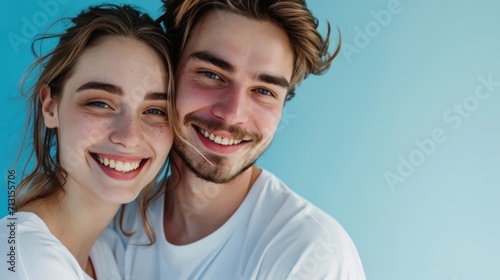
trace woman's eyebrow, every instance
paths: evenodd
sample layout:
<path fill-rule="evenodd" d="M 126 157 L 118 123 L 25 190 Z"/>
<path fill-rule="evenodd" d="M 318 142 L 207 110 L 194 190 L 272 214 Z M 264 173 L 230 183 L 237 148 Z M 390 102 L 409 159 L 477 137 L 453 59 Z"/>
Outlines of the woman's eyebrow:
<path fill-rule="evenodd" d="M 87 82 L 76 90 L 77 92 L 87 90 L 99 90 L 104 91 L 121 96 L 123 96 L 123 92 L 122 88 L 116 85 L 100 82 Z"/>
<path fill-rule="evenodd" d="M 124 94 L 122 88 L 119 86 L 107 83 L 99 82 L 87 82 L 76 90 L 77 92 L 87 90 L 99 90 L 114 94 L 121 96 L 125 95 Z M 168 98 L 168 94 L 163 92 L 149 92 L 144 96 L 144 100 L 167 100 Z"/>

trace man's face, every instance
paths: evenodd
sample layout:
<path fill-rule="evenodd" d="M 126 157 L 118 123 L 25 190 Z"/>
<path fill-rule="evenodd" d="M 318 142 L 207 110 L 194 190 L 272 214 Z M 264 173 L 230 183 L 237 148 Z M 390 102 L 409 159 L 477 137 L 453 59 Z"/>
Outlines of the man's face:
<path fill-rule="evenodd" d="M 279 122 L 292 73 L 294 56 L 290 43 L 284 31 L 270 22 L 253 20 L 236 14 L 213 10 L 205 14 L 198 22 L 189 39 L 180 59 L 177 75 L 176 105 L 181 123 L 180 132 L 174 143 L 174 149 L 187 166 L 200 178 L 217 183 L 229 182 L 253 164 L 271 142 Z"/>

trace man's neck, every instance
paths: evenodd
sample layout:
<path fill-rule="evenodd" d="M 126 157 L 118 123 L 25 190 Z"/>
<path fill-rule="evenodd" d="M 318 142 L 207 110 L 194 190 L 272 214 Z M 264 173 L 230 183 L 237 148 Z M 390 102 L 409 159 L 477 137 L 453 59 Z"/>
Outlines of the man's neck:
<path fill-rule="evenodd" d="M 254 182 L 260 174 L 261 170 L 255 166 L 249 168 L 229 183 L 223 184 L 217 184 L 209 182 L 199 178 L 195 175 L 178 159 L 173 159 L 178 168 L 178 173 L 174 170 L 169 184 L 165 202 L 164 229 L 167 240 L 172 244 L 181 245 L 192 243 L 209 235 L 225 224 L 241 205 Z"/>

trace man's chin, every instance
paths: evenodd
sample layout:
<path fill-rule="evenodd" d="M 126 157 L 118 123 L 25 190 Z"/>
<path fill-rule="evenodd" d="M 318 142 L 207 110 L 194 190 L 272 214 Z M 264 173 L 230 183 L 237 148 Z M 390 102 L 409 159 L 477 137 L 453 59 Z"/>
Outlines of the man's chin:
<path fill-rule="evenodd" d="M 199 178 L 209 182 L 219 184 L 223 184 L 230 183 L 251 167 L 255 163 L 253 162 L 249 163 L 241 168 L 234 170 L 226 170 L 231 168 L 227 166 L 214 165 L 216 166 L 206 166 L 210 163 L 204 163 L 205 166 L 199 166 L 196 167 L 186 160 L 182 162 L 187 166 L 189 170 Z"/>
<path fill-rule="evenodd" d="M 195 154 L 193 153 L 189 154 L 185 153 L 185 149 L 189 149 L 184 143 L 174 142 L 173 151 L 174 149 L 176 155 L 180 158 L 183 164 L 195 175 L 199 178 L 211 183 L 222 184 L 229 183 L 234 180 L 254 164 L 257 159 L 257 157 L 251 159 L 243 165 L 236 163 L 231 163 L 225 158 L 217 155 L 203 156 L 200 154 Z"/>
<path fill-rule="evenodd" d="M 253 161 L 233 171 L 231 167 L 228 163 L 224 163 L 224 160 L 216 160 L 210 159 L 210 162 L 201 157 L 195 160 L 191 160 L 184 154 L 182 152 L 176 151 L 177 154 L 182 161 L 183 164 L 195 175 L 199 178 L 204 180 L 208 182 L 219 184 L 225 184 L 231 182 L 239 176 L 245 171 L 253 165 L 255 161 Z"/>

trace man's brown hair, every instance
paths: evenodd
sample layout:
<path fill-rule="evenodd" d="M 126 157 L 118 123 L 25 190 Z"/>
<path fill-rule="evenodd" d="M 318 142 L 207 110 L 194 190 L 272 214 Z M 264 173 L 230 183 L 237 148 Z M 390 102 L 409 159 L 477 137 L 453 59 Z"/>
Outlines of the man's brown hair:
<path fill-rule="evenodd" d="M 282 28 L 289 38 L 294 54 L 294 67 L 289 89 L 286 100 L 292 99 L 295 94 L 294 88 L 310 74 L 319 75 L 324 74 L 329 68 L 333 60 L 340 51 L 340 39 L 334 54 L 328 52 L 330 32 L 330 27 L 328 23 L 328 32 L 324 39 L 317 30 L 318 21 L 307 7 L 305 1 L 301 0 L 163 0 L 165 12 L 160 18 L 163 23 L 172 42 L 172 52 L 175 69 L 188 39 L 196 24 L 203 14 L 210 10 L 219 10 L 238 14 L 259 21 L 269 21 Z"/>

